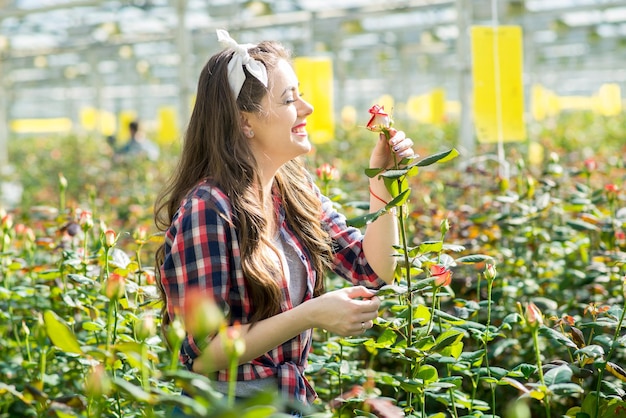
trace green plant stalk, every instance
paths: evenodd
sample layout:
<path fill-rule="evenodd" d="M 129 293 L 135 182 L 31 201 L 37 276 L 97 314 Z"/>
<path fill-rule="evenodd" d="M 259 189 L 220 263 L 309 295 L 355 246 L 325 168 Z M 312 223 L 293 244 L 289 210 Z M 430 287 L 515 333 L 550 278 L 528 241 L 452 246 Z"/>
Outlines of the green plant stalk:
<path fill-rule="evenodd" d="M 87 277 L 87 270 L 88 248 L 87 250 L 88 244 L 88 235 L 85 230 L 84 234 L 83 247 L 83 264 L 82 262 L 83 270 L 83 275 Z"/>
<path fill-rule="evenodd" d="M 488 296 L 487 303 L 488 303 L 487 310 L 487 319 L 486 334 L 484 339 L 485 357 L 485 362 L 487 369 L 488 378 L 492 378 L 491 373 L 489 362 L 489 353 L 488 346 L 491 339 L 491 332 L 490 328 L 491 324 L 492 298 L 493 279 L 487 281 Z M 496 414 L 496 404 L 495 387 L 493 383 L 494 382 L 490 382 L 490 386 L 492 401 L 492 415 L 495 416 Z"/>
<path fill-rule="evenodd" d="M 149 391 L 150 387 L 148 371 L 150 370 L 146 367 L 146 363 L 148 359 L 147 352 L 147 346 L 145 342 L 146 341 L 142 341 L 140 346 L 141 350 L 141 370 L 142 382 L 142 386 L 145 391 Z"/>
<path fill-rule="evenodd" d="M 142 284 L 143 271 L 141 259 L 141 255 L 143 244 L 139 244 L 137 249 L 136 252 L 136 256 L 138 267 L 138 277 L 139 275 L 138 285 L 141 286 Z"/>
<path fill-rule="evenodd" d="M 338 382 L 339 388 L 338 386 L 340 396 L 343 396 L 343 392 L 342 371 L 342 366 L 344 358 L 343 351 L 343 344 L 340 343 L 339 363 L 338 376 Z"/>
<path fill-rule="evenodd" d="M 48 348 L 44 345 L 41 350 L 40 361 L 40 380 L 42 383 L 45 382 L 45 375 L 47 358 Z"/>
<path fill-rule="evenodd" d="M 109 353 L 112 342 L 114 342 L 114 314 L 115 306 L 117 302 L 113 299 L 110 299 L 107 314 L 107 334 L 106 349 Z"/>
<path fill-rule="evenodd" d="M 106 247 L 105 250 L 105 257 L 104 264 L 105 262 L 104 271 L 104 278 L 105 280 L 109 278 L 110 270 L 109 259 L 110 247 Z"/>
<path fill-rule="evenodd" d="M 410 269 L 410 261 L 408 251 L 408 245 L 404 220 L 404 207 L 402 205 L 398 207 L 398 214 L 397 216 L 401 242 L 403 250 L 405 277 L 407 284 L 407 293 L 406 297 L 408 306 L 409 308 L 407 324 L 407 346 L 412 347 L 414 342 L 413 339 L 413 318 L 412 287 Z"/>
<path fill-rule="evenodd" d="M 538 370 L 539 377 L 541 385 L 545 388 L 546 387 L 542 367 L 541 356 L 541 352 L 539 346 L 538 327 L 533 327 L 531 332 L 532 336 Z M 545 397 L 543 401 L 546 413 L 546 418 L 551 418 L 550 405 L 550 401 L 548 393 L 545 393 Z"/>
<path fill-rule="evenodd" d="M 455 402 L 454 389 L 455 388 L 450 388 L 448 391 L 450 395 L 450 399 L 453 417 L 458 418 L 458 413 Z M 451 376 L 450 368 L 450 364 L 446 365 L 446 369 L 448 376 Z"/>
<path fill-rule="evenodd" d="M 623 303 L 622 310 L 619 321 L 614 333 L 609 351 L 605 359 L 605 364 L 609 362 L 612 357 L 616 343 L 620 333 L 624 320 L 626 316 L 626 296 Z M 599 413 L 600 403 L 600 395 L 599 397 L 604 371 L 604 369 L 599 370 L 597 383 L 596 386 L 596 390 L 595 417 L 597 418 Z"/>
<path fill-rule="evenodd" d="M 238 358 L 233 349 L 233 353 L 231 353 L 229 360 L 229 369 L 228 392 L 228 396 L 227 403 L 229 408 L 234 407 L 236 391 L 237 377 Z"/>

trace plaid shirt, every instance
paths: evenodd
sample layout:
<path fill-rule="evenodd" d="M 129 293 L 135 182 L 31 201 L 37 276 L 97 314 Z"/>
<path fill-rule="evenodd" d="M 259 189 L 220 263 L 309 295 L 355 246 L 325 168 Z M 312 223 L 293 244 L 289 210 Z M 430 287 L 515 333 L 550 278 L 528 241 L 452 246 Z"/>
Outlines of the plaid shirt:
<path fill-rule="evenodd" d="M 161 278 L 167 298 L 167 309 L 172 318 L 182 311 L 185 301 L 185 296 L 190 289 L 199 288 L 215 301 L 228 314 L 230 322 L 249 323 L 252 311 L 242 267 L 237 225 L 228 197 L 218 188 L 205 181 L 195 187 L 182 203 L 169 228 L 166 232 L 165 243 L 165 259 L 161 269 Z M 238 380 L 250 380 L 276 376 L 281 393 L 305 403 L 314 401 L 316 394 L 303 375 L 311 346 L 312 330 L 307 330 L 256 359 L 238 367 Z M 334 252 L 333 270 L 356 285 L 377 288 L 385 284 L 374 272 L 366 261 L 362 248 L 362 234 L 358 229 L 346 226 L 345 218 L 335 211 L 330 200 L 320 194 L 318 189 L 312 183 L 322 202 L 321 223 L 332 239 Z M 279 201 L 279 217 L 280 231 L 288 244 L 293 246 L 304 265 L 307 276 L 306 289 L 303 302 L 312 298 L 316 275 L 307 250 L 286 222 L 284 210 Z M 201 349 L 189 333 L 183 342 L 180 353 L 181 361 L 190 370 L 194 359 L 200 355 Z M 281 312 L 292 308 L 287 288 L 283 288 L 282 293 Z M 217 373 L 217 381 L 227 381 L 229 376 L 225 369 Z"/>

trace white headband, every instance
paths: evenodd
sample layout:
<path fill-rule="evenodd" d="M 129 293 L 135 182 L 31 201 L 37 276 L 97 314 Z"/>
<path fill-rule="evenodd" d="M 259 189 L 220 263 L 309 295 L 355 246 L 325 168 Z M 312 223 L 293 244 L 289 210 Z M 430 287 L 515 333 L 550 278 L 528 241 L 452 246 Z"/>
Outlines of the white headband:
<path fill-rule="evenodd" d="M 227 31 L 220 29 L 216 29 L 218 40 L 224 46 L 234 49 L 235 53 L 228 64 L 228 78 L 230 87 L 233 92 L 236 100 L 238 97 L 246 77 L 243 67 L 245 66 L 249 73 L 267 87 L 268 83 L 267 71 L 264 65 L 260 62 L 250 57 L 248 50 L 256 45 L 250 44 L 239 44 L 231 38 Z"/>

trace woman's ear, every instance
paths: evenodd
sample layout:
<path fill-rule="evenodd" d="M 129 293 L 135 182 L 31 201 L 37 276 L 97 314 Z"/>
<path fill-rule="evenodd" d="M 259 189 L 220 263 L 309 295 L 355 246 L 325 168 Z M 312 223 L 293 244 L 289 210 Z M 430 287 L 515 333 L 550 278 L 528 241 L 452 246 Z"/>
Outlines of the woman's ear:
<path fill-rule="evenodd" d="M 249 121 L 249 116 L 244 112 L 242 112 L 241 115 L 241 122 L 240 120 L 242 130 L 247 138 L 253 138 L 254 136 L 254 132 Z"/>

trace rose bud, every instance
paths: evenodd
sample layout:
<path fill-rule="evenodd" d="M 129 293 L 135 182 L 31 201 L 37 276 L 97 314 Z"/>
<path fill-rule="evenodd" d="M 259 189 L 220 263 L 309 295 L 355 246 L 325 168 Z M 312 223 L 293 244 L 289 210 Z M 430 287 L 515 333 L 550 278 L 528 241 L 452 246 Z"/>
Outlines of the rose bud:
<path fill-rule="evenodd" d="M 125 278 L 121 275 L 116 273 L 112 273 L 107 280 L 105 286 L 105 296 L 111 300 L 116 300 L 124 296 L 125 292 Z"/>
<path fill-rule="evenodd" d="M 489 281 L 494 280 L 497 274 L 496 268 L 494 264 L 487 264 L 484 273 L 484 277 Z"/>
<path fill-rule="evenodd" d="M 367 129 L 374 132 L 382 132 L 387 129 L 391 127 L 392 121 L 390 117 L 384 110 L 384 106 L 374 105 L 369 109 L 369 113 L 372 115 L 366 126 Z"/>
<path fill-rule="evenodd" d="M 137 340 L 143 341 L 155 335 L 156 333 L 156 326 L 154 316 L 150 313 L 143 316 L 143 318 L 139 319 L 135 322 L 135 335 Z"/>
<path fill-rule="evenodd" d="M 529 302 L 526 309 L 526 319 L 529 324 L 533 327 L 543 325 L 543 315 L 539 308 L 533 303 Z"/>
<path fill-rule="evenodd" d="M 109 248 L 114 246 L 116 242 L 116 235 L 115 231 L 111 229 L 107 229 L 104 233 L 104 243 L 105 247 Z"/>
<path fill-rule="evenodd" d="M 93 397 L 98 397 L 103 395 L 107 395 L 111 390 L 111 381 L 104 368 L 101 363 L 96 365 L 97 366 L 92 367 L 86 378 L 85 385 L 85 391 L 88 396 Z"/>
<path fill-rule="evenodd" d="M 211 298 L 198 289 L 193 289 L 185 296 L 183 311 L 183 320 L 186 330 L 198 341 L 205 339 L 207 336 L 215 334 L 219 329 L 223 322 L 224 316 L 221 310 Z"/>

